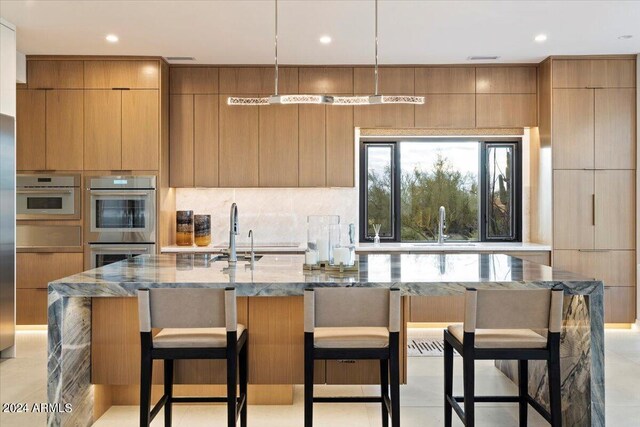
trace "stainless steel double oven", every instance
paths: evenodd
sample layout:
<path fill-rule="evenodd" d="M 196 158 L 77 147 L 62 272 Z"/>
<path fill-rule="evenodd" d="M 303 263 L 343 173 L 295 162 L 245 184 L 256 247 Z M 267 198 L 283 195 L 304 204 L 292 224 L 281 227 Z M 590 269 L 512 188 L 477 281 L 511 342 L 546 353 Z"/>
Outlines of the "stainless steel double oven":
<path fill-rule="evenodd" d="M 87 186 L 85 200 L 86 209 L 85 224 L 85 239 L 87 243 L 85 267 L 95 268 L 142 254 L 155 254 L 156 230 L 156 178 L 152 176 L 102 176 L 100 177 L 86 177 Z"/>

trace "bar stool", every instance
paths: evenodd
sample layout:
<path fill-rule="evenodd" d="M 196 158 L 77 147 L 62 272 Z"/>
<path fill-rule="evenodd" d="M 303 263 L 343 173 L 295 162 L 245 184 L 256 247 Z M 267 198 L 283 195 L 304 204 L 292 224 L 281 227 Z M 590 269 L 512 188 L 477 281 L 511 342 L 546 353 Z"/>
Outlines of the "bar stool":
<path fill-rule="evenodd" d="M 554 427 L 560 427 L 562 422 L 560 364 L 560 334 L 562 326 L 563 289 L 511 290 L 484 290 L 468 289 L 465 295 L 464 325 L 450 325 L 444 332 L 445 396 L 445 427 L 452 426 L 452 409 L 467 427 L 473 427 L 475 423 L 474 402 L 519 402 L 519 426 L 527 426 L 527 410 L 529 404 Z M 518 360 L 519 382 L 519 396 L 474 396 L 474 361 L 487 360 Z M 528 394 L 528 360 L 546 360 L 548 369 L 550 405 L 550 412 Z M 463 357 L 464 397 L 453 396 L 453 348 Z M 463 402 L 464 412 L 458 403 Z"/>
<path fill-rule="evenodd" d="M 237 323 L 236 293 L 234 288 L 218 289 L 189 288 L 172 289 L 144 289 L 138 291 L 138 298 L 141 344 L 140 421 L 140 426 L 148 427 L 159 411 L 164 407 L 165 426 L 171 427 L 172 403 L 227 402 L 228 427 L 235 426 L 239 417 L 242 427 L 247 426 L 247 331 L 243 325 Z M 226 359 L 227 381 L 227 397 L 173 397 L 173 361 L 179 359 Z M 164 394 L 150 411 L 153 361 L 157 359 L 164 360 Z M 152 328 L 164 328 L 156 335 L 152 336 Z M 238 374 L 240 391 L 237 397 L 237 378 Z"/>
<path fill-rule="evenodd" d="M 366 288 L 317 288 L 304 290 L 305 361 L 305 384 L 304 388 L 305 414 L 305 427 L 313 427 L 313 402 L 380 402 L 382 411 L 382 426 L 387 427 L 390 414 L 392 427 L 400 427 L 399 366 L 400 296 L 399 289 Z M 380 360 L 381 397 L 313 397 L 314 361 L 320 360 L 353 359 Z M 389 398 L 389 381 L 391 390 Z"/>

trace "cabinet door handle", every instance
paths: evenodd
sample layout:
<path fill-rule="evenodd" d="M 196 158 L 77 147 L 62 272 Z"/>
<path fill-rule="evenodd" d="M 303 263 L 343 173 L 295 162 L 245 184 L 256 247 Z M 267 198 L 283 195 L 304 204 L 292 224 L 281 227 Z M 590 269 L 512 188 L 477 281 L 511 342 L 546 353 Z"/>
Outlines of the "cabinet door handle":
<path fill-rule="evenodd" d="M 595 226 L 596 224 L 596 197 L 595 193 L 593 194 L 592 195 L 592 225 Z"/>

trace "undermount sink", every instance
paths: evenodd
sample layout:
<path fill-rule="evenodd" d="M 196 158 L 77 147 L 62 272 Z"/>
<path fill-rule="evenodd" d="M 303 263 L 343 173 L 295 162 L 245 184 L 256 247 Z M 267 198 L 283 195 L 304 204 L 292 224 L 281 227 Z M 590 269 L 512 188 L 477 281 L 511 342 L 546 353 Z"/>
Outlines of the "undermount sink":
<path fill-rule="evenodd" d="M 210 261 L 228 261 L 229 259 L 229 255 L 227 254 L 217 254 L 215 255 L 211 255 Z M 240 262 L 249 262 L 252 260 L 251 259 L 250 255 L 237 255 L 237 261 Z M 260 255 L 254 255 L 254 262 L 259 260 L 264 256 Z"/>

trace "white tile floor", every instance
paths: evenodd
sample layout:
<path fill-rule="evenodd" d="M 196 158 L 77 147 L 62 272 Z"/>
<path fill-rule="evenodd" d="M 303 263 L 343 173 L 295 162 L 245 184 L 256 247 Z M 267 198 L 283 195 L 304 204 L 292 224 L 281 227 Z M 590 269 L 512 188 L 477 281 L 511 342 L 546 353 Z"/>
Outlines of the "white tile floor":
<path fill-rule="evenodd" d="M 607 425 L 614 427 L 640 427 L 640 332 L 625 330 L 607 330 L 605 334 L 606 346 L 606 411 Z M 46 402 L 46 333 L 20 331 L 17 337 L 18 358 L 1 361 L 0 366 L 0 402 Z M 443 376 L 442 359 L 435 357 L 409 358 L 408 365 L 409 383 L 401 388 L 402 422 L 403 427 L 443 426 L 442 392 Z M 375 404 L 315 404 L 314 425 L 323 426 L 377 427 L 381 425 L 379 406 Z M 301 426 L 303 421 L 302 388 L 296 386 L 293 406 L 249 406 L 249 426 L 270 427 Z M 190 427 L 225 425 L 226 416 L 225 407 L 218 405 L 175 405 L 173 426 Z M 477 363 L 477 394 L 515 393 L 515 386 L 492 366 L 491 362 Z M 517 426 L 517 407 L 510 404 L 483 404 L 477 408 L 478 426 Z M 94 424 L 100 427 L 132 427 L 137 425 L 138 407 L 113 407 Z M 0 413 L 0 427 L 44 426 L 46 417 L 41 414 L 14 414 Z M 374 386 L 316 386 L 316 394 L 350 394 L 355 395 L 376 394 L 378 389 Z M 534 411 L 530 410 L 529 425 L 533 427 L 549 425 Z M 455 391 L 462 388 L 460 359 L 456 359 Z M 163 426 L 161 413 L 152 425 Z M 463 425 L 455 421 L 456 426 Z"/>

